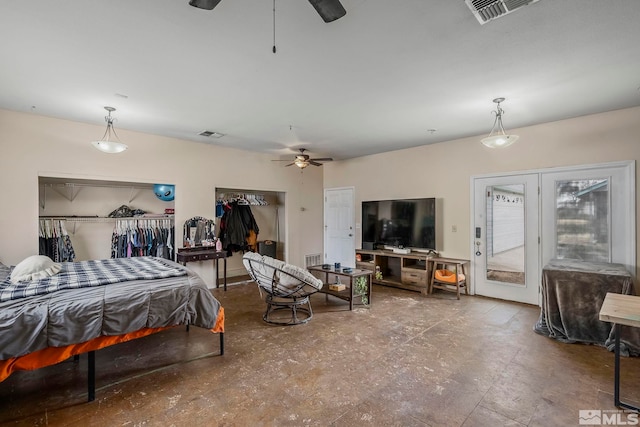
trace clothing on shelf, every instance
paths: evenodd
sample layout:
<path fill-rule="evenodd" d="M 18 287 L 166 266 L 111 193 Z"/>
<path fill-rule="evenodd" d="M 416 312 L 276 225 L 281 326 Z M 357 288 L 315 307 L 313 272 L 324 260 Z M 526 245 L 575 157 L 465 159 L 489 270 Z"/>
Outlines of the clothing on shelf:
<path fill-rule="evenodd" d="M 73 262 L 75 258 L 75 252 L 73 248 L 72 243 L 65 226 L 65 220 L 55 219 L 40 219 L 39 224 L 39 255 L 46 255 L 55 262 Z"/>
<path fill-rule="evenodd" d="M 259 228 L 252 213 L 249 203 L 243 202 L 236 200 L 223 205 L 224 213 L 220 221 L 219 232 L 218 236 L 221 240 L 223 247 L 228 253 L 228 255 L 232 255 L 232 252 L 245 251 L 251 251 L 255 252 L 257 249 L 257 240 L 259 232 Z"/>
<path fill-rule="evenodd" d="M 145 256 L 153 256 L 173 260 L 175 247 L 174 242 L 175 231 L 174 226 L 174 221 L 171 219 L 117 219 L 112 236 L 111 247 L 111 258 L 119 258 Z"/>

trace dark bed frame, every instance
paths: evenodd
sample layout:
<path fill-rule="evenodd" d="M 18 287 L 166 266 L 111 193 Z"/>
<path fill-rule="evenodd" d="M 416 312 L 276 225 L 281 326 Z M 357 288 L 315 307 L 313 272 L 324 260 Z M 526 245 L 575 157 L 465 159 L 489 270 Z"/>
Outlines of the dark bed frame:
<path fill-rule="evenodd" d="M 88 358 L 88 373 L 87 377 L 88 387 L 88 397 L 87 401 L 90 402 L 95 400 L 95 362 L 95 354 L 96 350 L 92 350 L 87 352 Z M 219 332 L 220 346 L 220 356 L 224 355 L 224 332 Z M 75 355 L 74 360 L 75 362 L 79 361 L 80 355 Z M 186 327 L 187 333 L 189 330 L 189 324 Z"/>

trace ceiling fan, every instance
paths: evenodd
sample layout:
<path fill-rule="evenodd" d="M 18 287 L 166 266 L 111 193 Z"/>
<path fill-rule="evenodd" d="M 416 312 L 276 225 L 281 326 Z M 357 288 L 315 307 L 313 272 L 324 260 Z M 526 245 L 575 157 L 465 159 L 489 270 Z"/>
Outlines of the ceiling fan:
<path fill-rule="evenodd" d="M 346 14 L 346 11 L 339 0 L 308 0 L 325 22 L 331 22 L 340 18 Z M 216 7 L 221 0 L 189 0 L 189 5 L 202 9 L 211 10 Z"/>
<path fill-rule="evenodd" d="M 299 148 L 300 154 L 296 155 L 292 162 L 284 166 L 290 166 L 295 165 L 301 169 L 303 169 L 310 165 L 319 166 L 323 164 L 318 162 L 332 161 L 332 158 L 310 158 L 310 156 L 304 153 L 307 149 Z M 291 161 L 289 160 L 272 160 L 275 161 Z"/>

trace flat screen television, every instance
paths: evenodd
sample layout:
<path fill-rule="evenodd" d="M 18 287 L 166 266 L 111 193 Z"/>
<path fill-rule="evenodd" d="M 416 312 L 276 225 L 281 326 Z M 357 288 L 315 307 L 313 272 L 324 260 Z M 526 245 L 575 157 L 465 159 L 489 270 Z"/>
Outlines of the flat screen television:
<path fill-rule="evenodd" d="M 436 239 L 437 225 L 436 210 L 436 198 L 421 198 L 417 199 L 407 199 L 372 201 L 362 201 L 362 248 L 375 249 L 381 246 L 394 247 L 401 247 L 414 249 L 437 250 Z"/>

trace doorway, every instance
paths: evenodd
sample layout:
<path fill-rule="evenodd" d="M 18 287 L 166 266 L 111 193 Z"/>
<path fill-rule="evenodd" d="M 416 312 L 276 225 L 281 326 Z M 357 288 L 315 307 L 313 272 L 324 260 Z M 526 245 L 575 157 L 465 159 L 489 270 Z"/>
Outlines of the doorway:
<path fill-rule="evenodd" d="M 345 266 L 355 267 L 355 234 L 354 211 L 354 187 L 324 189 L 324 263 L 328 263 L 333 264 L 338 262 Z"/>
<path fill-rule="evenodd" d="M 523 174 L 507 176 L 474 179 L 474 238 L 475 292 L 481 295 L 532 304 L 538 304 L 539 263 L 538 258 L 538 174 Z"/>
<path fill-rule="evenodd" d="M 497 176 L 472 177 L 473 274 L 476 294 L 531 304 L 539 304 L 539 293 L 541 270 L 552 259 L 570 259 L 623 264 L 633 275 L 636 269 L 635 192 L 635 162 L 629 161 L 524 172 Z"/>

